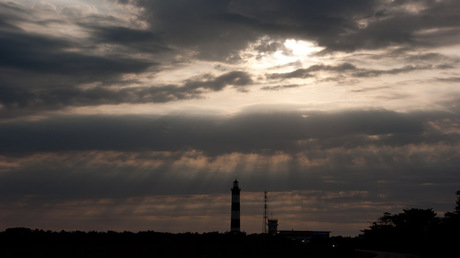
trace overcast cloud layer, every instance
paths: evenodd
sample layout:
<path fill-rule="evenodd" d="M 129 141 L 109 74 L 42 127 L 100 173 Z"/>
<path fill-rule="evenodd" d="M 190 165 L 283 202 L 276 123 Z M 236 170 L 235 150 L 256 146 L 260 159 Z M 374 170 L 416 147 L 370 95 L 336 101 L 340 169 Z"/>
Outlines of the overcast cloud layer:
<path fill-rule="evenodd" d="M 0 229 L 17 226 L 48 229 L 111 230 L 149 230 L 179 232 L 228 231 L 230 222 L 230 186 L 237 177 L 242 188 L 242 230 L 252 233 L 261 231 L 264 189 L 270 191 L 270 209 L 278 219 L 280 229 L 327 230 L 333 234 L 356 235 L 384 212 L 399 212 L 404 208 L 434 208 L 439 215 L 454 208 L 455 192 L 460 186 L 460 44 L 460 3 L 455 0 L 356 0 L 350 1 L 240 0 L 130 0 L 72 1 L 0 0 Z"/>

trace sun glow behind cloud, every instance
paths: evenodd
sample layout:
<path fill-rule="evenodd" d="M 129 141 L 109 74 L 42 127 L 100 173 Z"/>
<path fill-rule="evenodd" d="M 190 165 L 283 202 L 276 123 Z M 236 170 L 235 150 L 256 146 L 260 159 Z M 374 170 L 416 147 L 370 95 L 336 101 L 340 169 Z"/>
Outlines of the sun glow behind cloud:
<path fill-rule="evenodd" d="M 312 64 L 320 60 L 314 54 L 324 49 L 309 41 L 290 39 L 272 39 L 267 36 L 260 38 L 256 41 L 249 44 L 248 48 L 240 52 L 241 61 L 239 65 L 245 66 L 256 73 L 265 73 L 269 69 L 270 71 L 279 72 L 287 71 L 293 67 L 300 67 L 304 65 Z"/>
<path fill-rule="evenodd" d="M 292 54 L 295 56 L 307 56 L 316 52 L 320 51 L 324 49 L 324 47 L 320 47 L 313 43 L 308 41 L 299 40 L 291 39 L 287 39 L 284 43 L 285 47 L 292 50 Z"/>

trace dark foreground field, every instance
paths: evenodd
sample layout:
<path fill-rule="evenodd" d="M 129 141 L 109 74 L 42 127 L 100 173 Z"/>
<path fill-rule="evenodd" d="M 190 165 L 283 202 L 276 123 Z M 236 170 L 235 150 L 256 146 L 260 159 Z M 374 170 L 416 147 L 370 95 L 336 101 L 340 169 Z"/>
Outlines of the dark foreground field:
<path fill-rule="evenodd" d="M 111 232 L 56 232 L 15 228 L 0 233 L 0 257 L 310 257 L 314 258 L 343 257 L 354 257 L 353 250 L 348 248 L 340 248 L 333 244 L 331 239 L 311 241 L 307 244 L 294 241 L 279 237 L 273 237 L 265 235 L 256 235 L 211 233 L 197 234 L 190 233 L 178 234 L 161 233 L 149 231 L 136 233 L 126 232 L 121 233 Z"/>
<path fill-rule="evenodd" d="M 17 257 L 112 257 L 182 257 L 186 258 L 222 257 L 255 258 L 259 257 L 270 258 L 290 257 L 315 258 L 367 258 L 376 257 L 375 252 L 361 250 L 380 250 L 378 257 L 419 257 L 423 258 L 442 257 L 458 257 L 458 231 L 453 228 L 454 235 L 448 234 L 436 234 L 430 237 L 425 235 L 420 238 L 402 239 L 391 235 L 384 237 L 374 238 L 363 236 L 351 238 L 347 237 L 333 237 L 325 239 L 313 239 L 307 243 L 287 239 L 280 236 L 270 236 L 263 234 L 235 234 L 214 232 L 201 234 L 195 233 L 187 233 L 177 234 L 148 231 L 135 233 L 129 232 L 84 232 L 80 231 L 68 232 L 64 231 L 58 232 L 38 230 L 33 230 L 26 228 L 13 228 L 0 232 L 0 258 Z M 400 253 L 416 254 L 416 256 L 407 256 Z M 392 256 L 387 255 L 391 252 Z"/>

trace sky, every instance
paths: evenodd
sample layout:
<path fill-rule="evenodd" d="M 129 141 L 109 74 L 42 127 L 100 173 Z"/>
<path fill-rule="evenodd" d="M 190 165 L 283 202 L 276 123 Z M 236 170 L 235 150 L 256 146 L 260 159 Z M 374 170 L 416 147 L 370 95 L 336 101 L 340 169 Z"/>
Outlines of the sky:
<path fill-rule="evenodd" d="M 269 214 L 277 219 L 281 230 L 325 230 L 334 235 L 355 236 L 386 212 L 397 213 L 409 208 L 432 208 L 441 216 L 455 207 L 455 193 L 460 187 L 460 3 L 456 0 L 192 0 L 48 0 L 0 0 L 0 230 L 12 227 L 28 227 L 49 230 L 199 232 L 230 231 L 231 182 L 237 177 L 241 188 L 241 230 L 250 233 L 262 233 L 264 190 L 269 192 Z"/>

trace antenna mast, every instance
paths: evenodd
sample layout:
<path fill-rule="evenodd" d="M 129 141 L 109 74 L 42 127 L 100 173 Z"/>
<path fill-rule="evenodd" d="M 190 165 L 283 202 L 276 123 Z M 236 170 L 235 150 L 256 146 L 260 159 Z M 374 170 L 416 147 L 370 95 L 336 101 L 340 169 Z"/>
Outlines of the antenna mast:
<path fill-rule="evenodd" d="M 264 191 L 264 208 L 263 225 L 263 233 L 268 233 L 267 227 L 268 225 L 268 192 L 266 191 Z"/>

